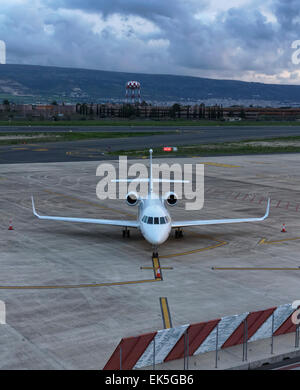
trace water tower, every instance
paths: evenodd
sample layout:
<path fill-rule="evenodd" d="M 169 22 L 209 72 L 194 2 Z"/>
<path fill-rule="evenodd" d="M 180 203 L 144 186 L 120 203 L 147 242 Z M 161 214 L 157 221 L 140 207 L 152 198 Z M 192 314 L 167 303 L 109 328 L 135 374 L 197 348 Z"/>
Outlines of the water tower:
<path fill-rule="evenodd" d="M 140 82 L 136 81 L 128 81 L 126 84 L 126 103 L 130 103 L 134 104 L 137 103 L 141 103 L 141 87 Z"/>

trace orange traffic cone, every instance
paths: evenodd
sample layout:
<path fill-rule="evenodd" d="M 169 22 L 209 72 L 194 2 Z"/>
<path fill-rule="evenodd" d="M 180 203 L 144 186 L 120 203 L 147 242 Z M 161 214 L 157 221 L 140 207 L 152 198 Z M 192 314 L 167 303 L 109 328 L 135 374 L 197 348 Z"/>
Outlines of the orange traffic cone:
<path fill-rule="evenodd" d="M 156 274 L 156 278 L 161 278 L 161 273 L 160 268 L 157 268 Z"/>
<path fill-rule="evenodd" d="M 287 232 L 286 227 L 286 226 L 287 225 L 283 224 L 281 232 L 285 232 L 283 233 Z"/>
<path fill-rule="evenodd" d="M 12 221 L 10 219 L 9 226 L 8 230 L 14 230 L 12 225 Z"/>

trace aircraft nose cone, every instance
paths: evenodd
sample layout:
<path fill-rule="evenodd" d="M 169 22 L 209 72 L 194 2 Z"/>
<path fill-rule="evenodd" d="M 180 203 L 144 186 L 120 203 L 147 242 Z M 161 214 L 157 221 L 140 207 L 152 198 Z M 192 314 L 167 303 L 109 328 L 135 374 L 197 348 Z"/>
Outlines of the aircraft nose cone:
<path fill-rule="evenodd" d="M 159 237 L 155 234 L 150 234 L 148 233 L 145 237 L 151 244 L 155 245 L 159 245 L 161 242 L 161 238 Z"/>
<path fill-rule="evenodd" d="M 164 242 L 164 240 L 155 238 L 151 238 L 151 243 L 154 245 L 159 245 Z"/>
<path fill-rule="evenodd" d="M 159 229 L 151 232 L 147 232 L 147 235 L 146 233 L 145 237 L 151 244 L 155 245 L 159 245 L 165 242 L 167 239 L 169 235 L 169 230 L 167 229 L 161 229 L 161 228 Z"/>

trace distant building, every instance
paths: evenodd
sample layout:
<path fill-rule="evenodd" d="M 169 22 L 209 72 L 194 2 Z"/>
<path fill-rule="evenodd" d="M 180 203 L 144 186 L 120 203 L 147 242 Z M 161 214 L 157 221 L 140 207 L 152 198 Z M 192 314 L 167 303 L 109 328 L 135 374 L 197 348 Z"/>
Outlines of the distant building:
<path fill-rule="evenodd" d="M 241 107 L 237 106 L 231 107 L 223 107 L 219 105 L 207 106 L 203 104 L 187 105 L 173 104 L 172 106 L 162 105 L 151 105 L 144 102 L 143 103 L 127 104 L 114 103 L 98 104 L 87 103 L 69 104 L 11 104 L 0 104 L 0 119 L 14 118 L 59 120 L 78 119 L 131 118 L 160 119 L 217 120 L 234 121 L 251 120 L 255 121 L 260 120 L 300 120 L 300 108 L 281 108 Z"/>

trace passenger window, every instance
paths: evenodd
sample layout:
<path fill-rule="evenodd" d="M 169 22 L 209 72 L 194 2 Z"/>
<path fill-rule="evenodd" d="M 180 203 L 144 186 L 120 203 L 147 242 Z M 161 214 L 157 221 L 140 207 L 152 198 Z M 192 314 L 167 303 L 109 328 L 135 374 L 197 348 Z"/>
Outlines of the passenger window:
<path fill-rule="evenodd" d="M 156 217 L 154 219 L 154 224 L 159 224 L 159 219 L 160 218 Z"/>
<path fill-rule="evenodd" d="M 153 224 L 153 217 L 148 217 L 148 219 L 147 223 L 149 224 Z"/>
<path fill-rule="evenodd" d="M 144 216 L 142 220 L 144 223 L 147 223 L 147 216 Z"/>
<path fill-rule="evenodd" d="M 160 224 L 165 224 L 166 222 L 164 217 L 160 217 Z"/>

